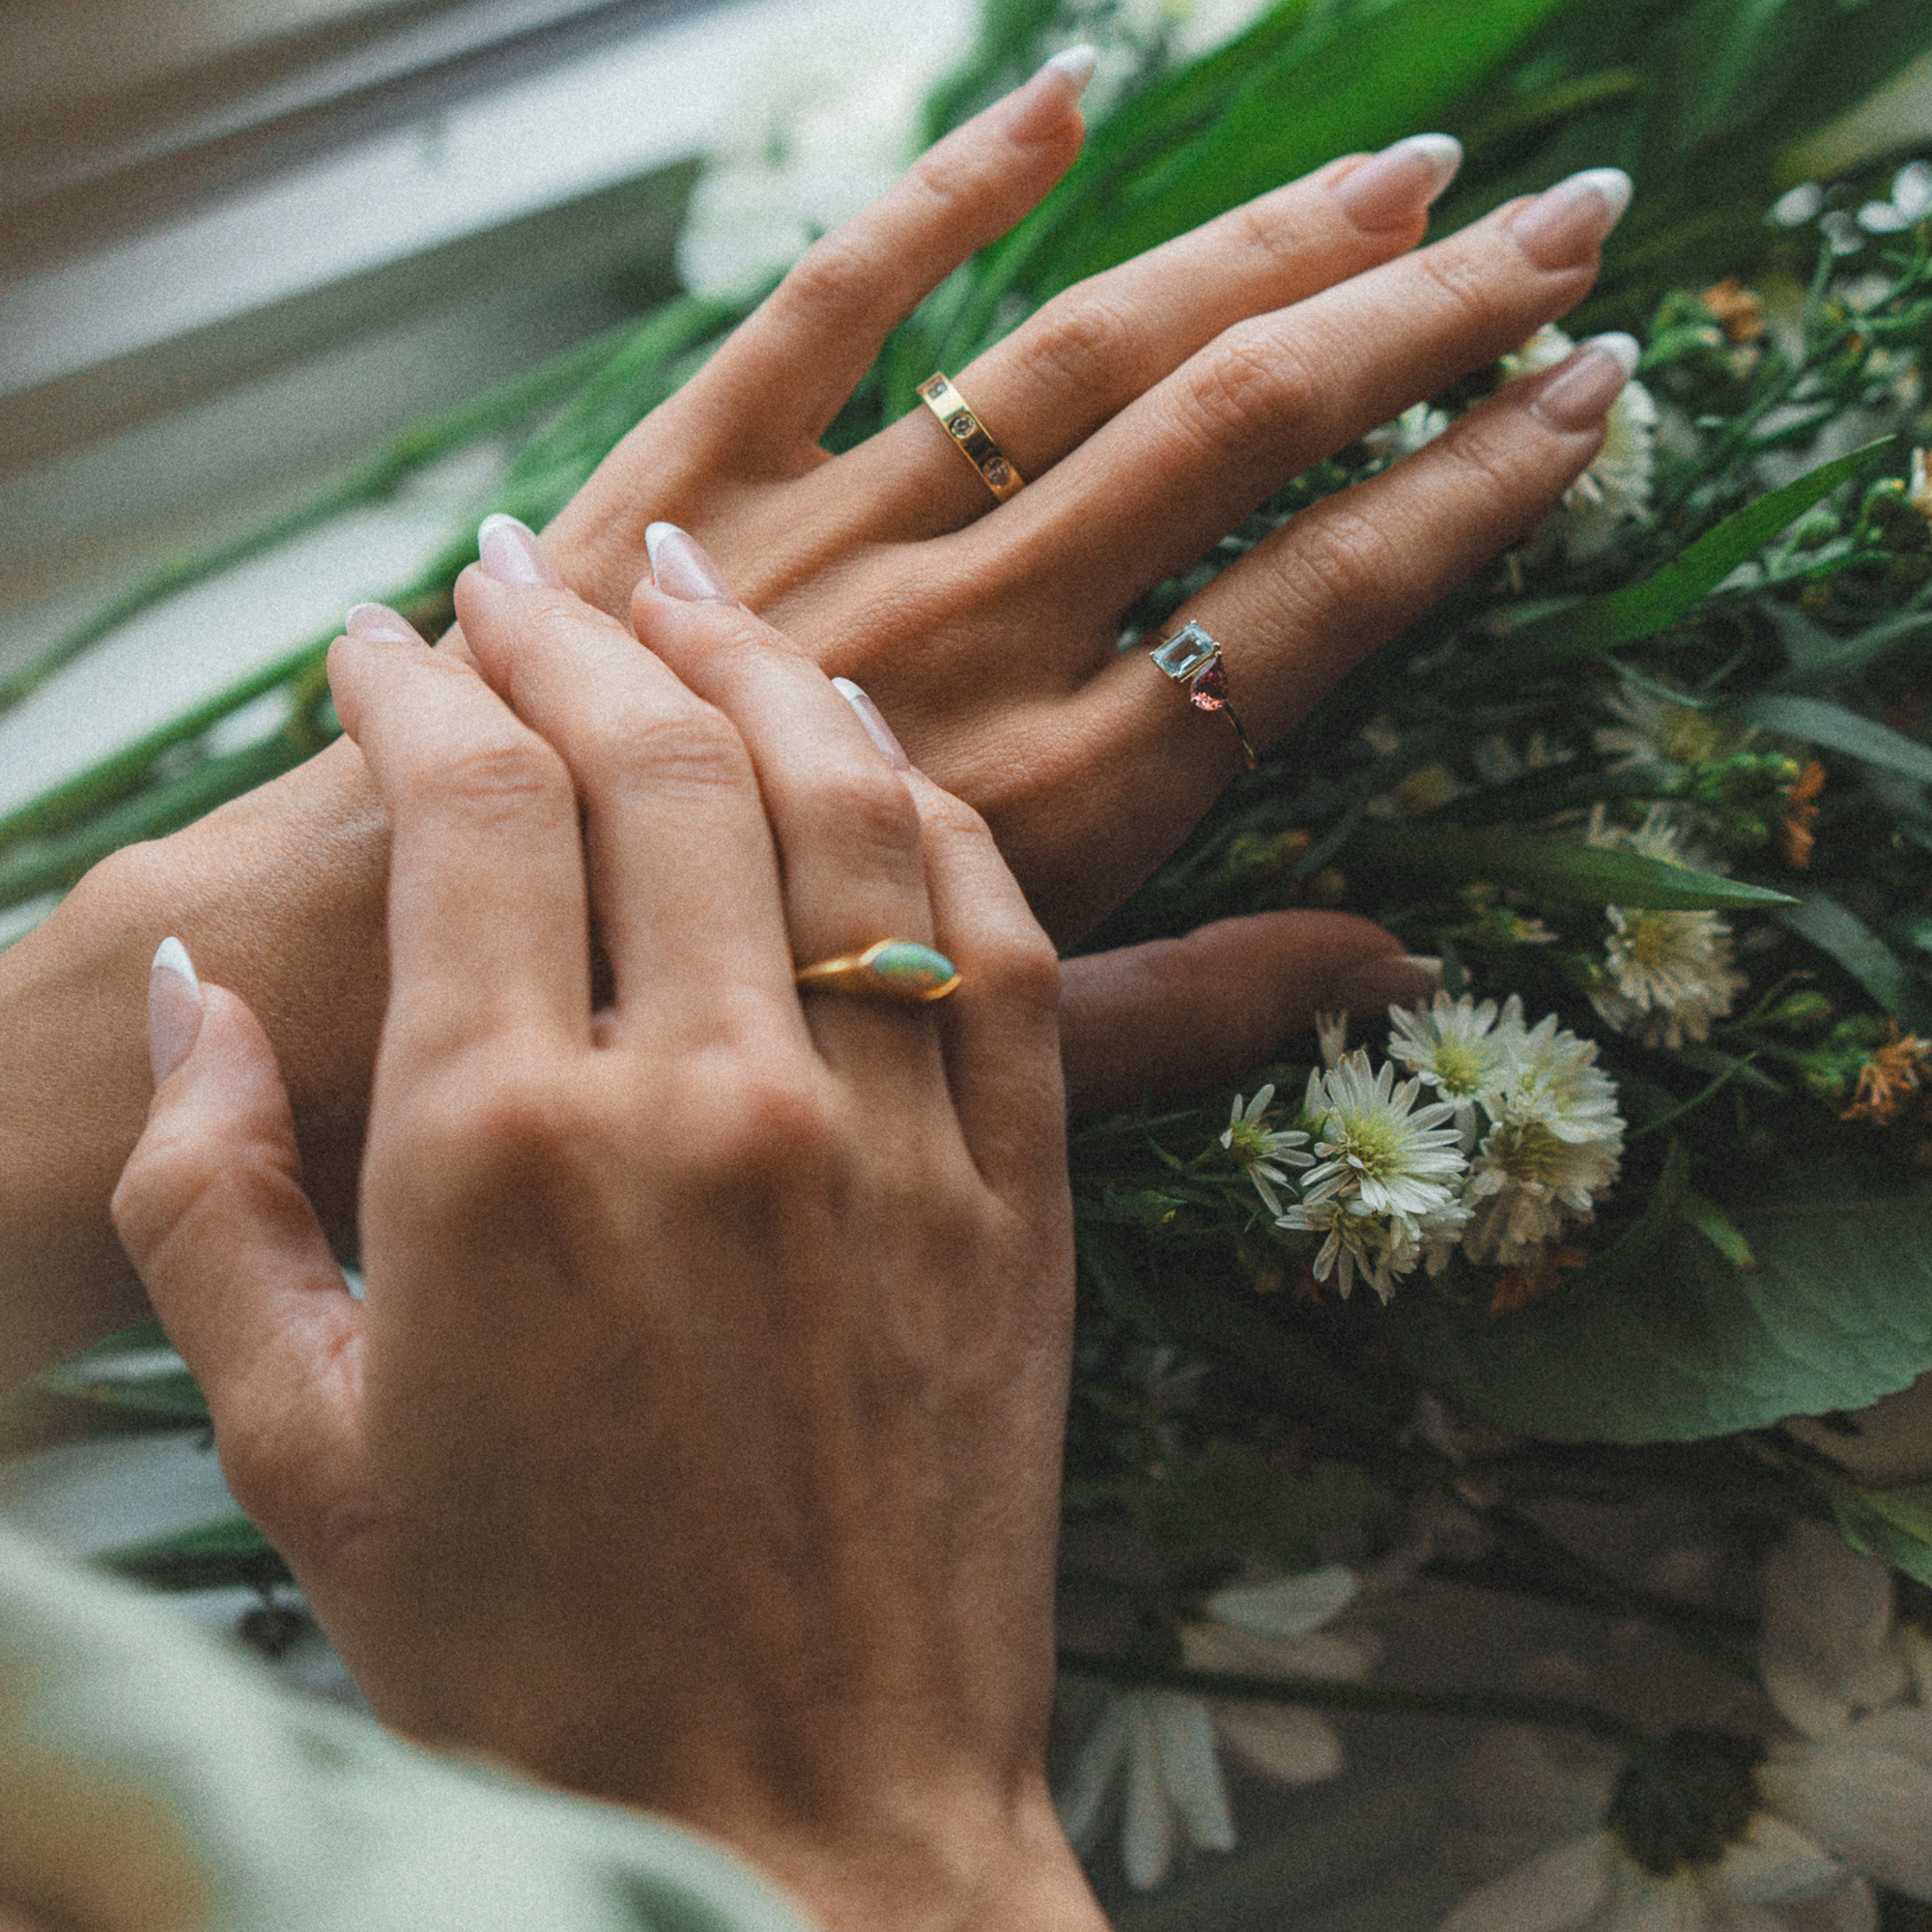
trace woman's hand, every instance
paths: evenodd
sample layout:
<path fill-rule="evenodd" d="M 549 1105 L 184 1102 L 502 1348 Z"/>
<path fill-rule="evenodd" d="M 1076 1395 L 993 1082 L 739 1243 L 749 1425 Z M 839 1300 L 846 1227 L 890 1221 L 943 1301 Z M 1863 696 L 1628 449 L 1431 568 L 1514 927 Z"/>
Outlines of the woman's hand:
<path fill-rule="evenodd" d="M 832 1926 L 1098 1925 L 1043 1788 L 1059 1469 L 1073 1295 L 1054 952 L 975 813 L 874 747 L 853 707 L 810 662 L 742 607 L 639 591 L 633 636 L 560 589 L 509 586 L 472 569 L 458 595 L 478 672 L 378 612 L 331 653 L 334 696 L 391 817 L 390 1003 L 380 1044 L 362 1203 L 366 1302 L 352 1300 L 301 1189 L 289 1108 L 267 1037 L 240 999 L 158 962 L 152 1008 L 158 1093 L 115 1198 L 116 1221 L 173 1339 L 205 1387 L 228 1481 L 284 1555 L 380 1717 L 425 1741 L 492 1750 L 563 1785 L 680 1816 L 752 1855 Z M 964 978 L 943 1005 L 796 989 L 793 968 L 895 936 L 941 948 Z M 611 1006 L 591 1010 L 591 906 L 615 978 Z"/>

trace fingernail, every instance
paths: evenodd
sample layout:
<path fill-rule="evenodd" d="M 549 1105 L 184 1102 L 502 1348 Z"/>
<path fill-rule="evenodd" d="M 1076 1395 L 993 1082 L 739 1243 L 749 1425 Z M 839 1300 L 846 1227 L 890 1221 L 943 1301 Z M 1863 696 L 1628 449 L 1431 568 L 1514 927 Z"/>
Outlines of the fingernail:
<path fill-rule="evenodd" d="M 479 564 L 486 574 L 507 585 L 562 587 L 563 580 L 544 552 L 535 534 L 519 520 L 498 512 L 484 519 L 478 532 Z"/>
<path fill-rule="evenodd" d="M 1390 1006 L 1412 1006 L 1429 1002 L 1444 985 L 1444 962 L 1436 956 L 1383 954 L 1356 962 L 1344 970 L 1328 990 L 1328 1001 L 1357 1013 L 1376 1013 Z"/>
<path fill-rule="evenodd" d="M 737 604 L 713 559 L 688 532 L 668 522 L 651 523 L 645 533 L 647 552 L 656 587 L 666 595 L 683 601 Z"/>
<path fill-rule="evenodd" d="M 1583 430 L 1602 420 L 1625 386 L 1641 352 L 1638 343 L 1628 334 L 1615 332 L 1588 339 L 1548 376 L 1527 406 L 1551 428 L 1565 432 Z"/>
<path fill-rule="evenodd" d="M 203 1023 L 204 1004 L 199 982 L 186 950 L 179 939 L 171 936 L 162 941 L 152 963 L 148 1006 L 148 1030 L 152 1074 L 156 1087 L 163 1083 L 191 1053 Z"/>
<path fill-rule="evenodd" d="M 1551 270 L 1584 264 L 1614 227 L 1628 206 L 1634 189 L 1630 177 L 1619 168 L 1599 168 L 1579 172 L 1554 185 L 1511 218 L 1509 231 L 1535 266 Z"/>
<path fill-rule="evenodd" d="M 1008 101 L 1003 126 L 1009 138 L 1023 144 L 1038 141 L 1057 131 L 1089 86 L 1097 63 L 1097 48 L 1085 43 L 1065 49 L 1050 58 Z"/>
<path fill-rule="evenodd" d="M 362 603 L 351 608 L 344 620 L 345 631 L 351 637 L 366 641 L 425 642 L 419 633 L 394 610 L 379 603 Z"/>
<path fill-rule="evenodd" d="M 867 735 L 889 763 L 900 771 L 911 770 L 911 762 L 895 735 L 867 693 L 852 680 L 836 676 L 830 681 L 851 707 Z"/>
<path fill-rule="evenodd" d="M 1332 191 L 1333 199 L 1350 220 L 1365 230 L 1376 231 L 1408 223 L 1439 196 L 1456 175 L 1463 157 L 1462 146 L 1454 137 L 1440 133 L 1425 133 L 1401 140 L 1351 170 Z"/>

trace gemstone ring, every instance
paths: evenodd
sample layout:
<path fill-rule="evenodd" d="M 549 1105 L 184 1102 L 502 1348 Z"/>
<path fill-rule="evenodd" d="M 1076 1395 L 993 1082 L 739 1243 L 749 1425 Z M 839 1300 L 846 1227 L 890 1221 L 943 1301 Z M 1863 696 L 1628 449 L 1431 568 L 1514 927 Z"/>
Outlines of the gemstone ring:
<path fill-rule="evenodd" d="M 1228 680 L 1220 644 L 1197 623 L 1191 621 L 1172 637 L 1153 648 L 1151 654 L 1154 666 L 1173 681 L 1184 688 L 1192 705 L 1204 712 L 1223 712 L 1235 728 L 1247 771 L 1257 769 L 1258 755 L 1249 735 L 1228 698 Z"/>
<path fill-rule="evenodd" d="M 1005 501 L 1018 491 L 1025 480 L 945 373 L 937 371 L 918 385 L 917 393 L 943 427 L 955 447 L 964 456 L 998 501 Z"/>
<path fill-rule="evenodd" d="M 906 939 L 885 938 L 860 952 L 824 960 L 798 969 L 793 976 L 798 986 L 904 1002 L 929 1003 L 947 997 L 960 985 L 962 975 L 949 958 L 932 948 Z"/>

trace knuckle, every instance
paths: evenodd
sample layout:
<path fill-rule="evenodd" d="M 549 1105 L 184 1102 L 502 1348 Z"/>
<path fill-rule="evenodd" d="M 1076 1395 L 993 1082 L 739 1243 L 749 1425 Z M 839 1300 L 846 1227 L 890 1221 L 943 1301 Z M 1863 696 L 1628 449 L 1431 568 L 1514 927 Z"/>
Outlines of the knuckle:
<path fill-rule="evenodd" d="M 739 735 L 723 714 L 708 705 L 695 703 L 672 710 L 640 707 L 629 714 L 614 712 L 604 737 L 604 753 L 613 764 L 628 769 L 655 789 L 700 794 L 753 782 L 751 760 Z"/>
<path fill-rule="evenodd" d="M 1270 267 L 1301 269 L 1306 264 L 1309 231 L 1292 199 L 1270 193 L 1241 206 L 1229 214 L 1233 238 L 1238 246 L 1264 258 Z"/>
<path fill-rule="evenodd" d="M 1460 240 L 1420 251 L 1410 258 L 1414 272 L 1423 280 L 1426 295 L 1446 310 L 1453 325 L 1493 327 L 1498 306 L 1493 279 L 1486 273 L 1483 260 Z"/>
<path fill-rule="evenodd" d="M 907 786 L 880 760 L 871 769 L 851 768 L 824 776 L 813 789 L 810 811 L 850 854 L 895 869 L 916 858 L 922 846 L 918 811 Z"/>
<path fill-rule="evenodd" d="M 748 1186 L 767 1195 L 778 1190 L 816 1192 L 832 1185 L 849 1157 L 847 1140 L 833 1093 L 803 1062 L 797 1065 L 758 1065 L 721 1084 L 722 1104 L 691 1144 L 699 1158 L 699 1184 L 736 1189 Z"/>
<path fill-rule="evenodd" d="M 505 820 L 523 816 L 532 810 L 554 809 L 574 797 L 567 772 L 558 756 L 531 731 L 503 729 L 473 738 L 404 773 L 397 786 L 398 802 L 412 808 L 452 808 L 484 820 Z"/>
<path fill-rule="evenodd" d="M 1050 387 L 1112 393 L 1123 373 L 1138 364 L 1139 332 L 1127 316 L 1097 289 L 1085 288 L 1054 299 L 1036 320 L 1026 341 L 1027 359 Z"/>
<path fill-rule="evenodd" d="M 1321 608 L 1328 618 L 1380 603 L 1408 573 L 1394 542 L 1379 526 L 1357 510 L 1336 504 L 1318 520 L 1311 520 L 1294 549 L 1294 577 L 1300 579 L 1303 601 Z"/>
<path fill-rule="evenodd" d="M 1305 424 L 1321 411 L 1321 389 L 1301 351 L 1275 330 L 1247 326 L 1227 330 L 1209 353 L 1189 391 L 1189 406 L 1199 421 L 1202 440 L 1210 446 L 1244 445 L 1272 439 L 1286 423 Z"/>
<path fill-rule="evenodd" d="M 529 1199 L 554 1193 L 599 1141 L 602 1126 L 574 1080 L 537 1056 L 507 1053 L 498 1045 L 486 1057 L 482 1049 L 456 1056 L 435 1079 L 421 1083 L 388 1151 L 391 1171 L 429 1176 L 445 1208 L 460 1210 L 479 1200 Z"/>
<path fill-rule="evenodd" d="M 832 230 L 809 246 L 783 279 L 777 300 L 807 317 L 822 318 L 824 311 L 843 313 L 878 282 L 881 267 L 851 223 Z"/>

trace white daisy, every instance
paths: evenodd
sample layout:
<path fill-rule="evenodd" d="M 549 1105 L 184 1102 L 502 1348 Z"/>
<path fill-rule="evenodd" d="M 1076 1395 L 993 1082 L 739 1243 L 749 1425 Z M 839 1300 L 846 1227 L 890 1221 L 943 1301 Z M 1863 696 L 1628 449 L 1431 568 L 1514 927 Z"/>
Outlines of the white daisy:
<path fill-rule="evenodd" d="M 1387 1051 L 1452 1105 L 1463 1151 L 1474 1146 L 1476 1106 L 1510 1079 L 1518 1045 L 1523 1034 L 1521 998 L 1512 994 L 1500 1009 L 1493 999 L 1477 1004 L 1468 994 L 1454 999 L 1439 990 L 1429 1008 L 1390 1008 L 1391 1033 Z"/>
<path fill-rule="evenodd" d="M 1325 1073 L 1311 1071 L 1303 1113 L 1323 1123 L 1315 1151 L 1320 1162 L 1305 1178 L 1306 1200 L 1311 1203 L 1338 1196 L 1352 1198 L 1369 1214 L 1415 1217 L 1452 1205 L 1455 1185 L 1466 1171 L 1451 1121 L 1456 1109 L 1448 1101 L 1416 1107 L 1423 1081 L 1417 1075 L 1396 1088 L 1393 1063 L 1384 1062 L 1378 1073 L 1372 1073 L 1369 1053 L 1357 1049 Z"/>
<path fill-rule="evenodd" d="M 1759 1811 L 1719 1861 L 1660 1876 L 1641 1868 L 1607 1830 L 1570 1840 L 1470 1895 L 1445 1921 L 1440 1932 L 1876 1932 L 1876 1915 L 1870 1891 L 1789 1827 Z"/>
<path fill-rule="evenodd" d="M 1482 1139 L 1463 1199 L 1472 1212 L 1463 1246 L 1473 1261 L 1492 1261 L 1505 1266 L 1527 1263 L 1570 1227 L 1594 1219 L 1594 1200 L 1613 1184 L 1620 1167 L 1621 1138 L 1575 1142 L 1560 1138 L 1532 1103 L 1509 1108 Z"/>
<path fill-rule="evenodd" d="M 1438 1271 L 1448 1250 L 1460 1236 L 1467 1211 L 1451 1199 L 1422 1217 L 1374 1213 L 1352 1195 L 1335 1194 L 1319 1201 L 1305 1201 L 1292 1207 L 1275 1224 L 1290 1231 L 1321 1233 L 1326 1236 L 1311 1267 L 1316 1281 L 1324 1282 L 1335 1274 L 1342 1298 L 1349 1298 L 1358 1271 L 1384 1303 L 1392 1298 L 1397 1278 L 1411 1271 L 1427 1253 L 1433 1271 Z"/>
<path fill-rule="evenodd" d="M 1307 1783 L 1334 1776 L 1342 1767 L 1342 1743 L 1322 1714 L 1292 1706 L 1215 1700 L 1166 1690 L 1116 1691 L 1079 1754 L 1058 1804 L 1068 1837 L 1083 1850 L 1094 1842 L 1112 1784 L 1125 1773 L 1122 1864 L 1130 1884 L 1142 1890 L 1160 1885 L 1180 1843 L 1219 1852 L 1234 1849 L 1236 1835 L 1220 1754 L 1223 1747 L 1259 1774 L 1288 1784 Z M 1264 1583 L 1234 1585 L 1208 1599 L 1206 1620 L 1181 1630 L 1182 1657 L 1189 1667 L 1245 1675 L 1358 1678 L 1366 1672 L 1373 1654 L 1364 1642 L 1322 1631 L 1353 1600 L 1359 1586 L 1350 1570 L 1333 1566 Z"/>
<path fill-rule="evenodd" d="M 1680 1047 L 1686 1039 L 1705 1040 L 1713 1019 L 1728 1014 L 1747 980 L 1731 969 L 1731 939 L 1727 922 L 1717 912 L 1608 907 L 1602 980 L 1589 994 L 1596 1010 L 1612 1028 L 1634 1034 L 1650 1046 Z M 1708 863 L 1683 851 L 1662 807 L 1654 809 L 1635 832 L 1606 824 L 1601 805 L 1594 810 L 1587 837 L 1591 844 L 1631 850 L 1670 864 L 1702 866 Z"/>
<path fill-rule="evenodd" d="M 1557 1028 L 1555 1015 L 1548 1015 L 1513 1042 L 1514 1058 L 1511 1082 L 1497 1090 L 1498 1104 L 1489 1109 L 1496 1120 L 1531 1107 L 1557 1139 L 1575 1143 L 1620 1141 L 1626 1122 L 1617 1111 L 1616 1083 L 1598 1065 L 1599 1042 Z"/>
<path fill-rule="evenodd" d="M 1620 524 L 1643 516 L 1649 507 L 1654 463 L 1654 439 L 1659 413 L 1654 398 L 1641 383 L 1628 381 L 1610 410 L 1604 442 L 1595 458 L 1566 493 L 1560 514 L 1562 542 L 1572 557 L 1592 556 L 1607 547 Z M 1503 368 L 1509 377 L 1551 367 L 1565 360 L 1577 346 L 1568 334 L 1553 325 L 1546 325 L 1516 354 L 1503 357 Z"/>
<path fill-rule="evenodd" d="M 1270 1130 L 1264 1125 L 1265 1112 L 1276 1091 L 1273 1082 L 1262 1087 L 1245 1106 L 1239 1094 L 1234 1097 L 1229 1127 L 1219 1140 L 1242 1167 L 1270 1213 L 1279 1217 L 1284 1211 L 1275 1188 L 1288 1182 L 1283 1166 L 1310 1167 L 1314 1156 L 1297 1151 L 1310 1137 L 1300 1130 Z"/>
<path fill-rule="evenodd" d="M 1920 1632 L 1894 1627 L 1890 1577 L 1884 1563 L 1849 1548 L 1833 1528 L 1802 1521 L 1763 1565 L 1764 1637 L 1760 1662 L 1767 1692 L 1798 1735 L 1775 1746 L 1758 1777 L 1767 1806 L 1862 1875 L 1920 1901 L 1932 1901 L 1932 1649 Z"/>
<path fill-rule="evenodd" d="M 1450 419 L 1444 412 L 1424 401 L 1411 406 L 1393 421 L 1369 432 L 1361 440 L 1373 456 L 1390 461 L 1408 455 L 1436 439 L 1449 427 Z"/>
<path fill-rule="evenodd" d="M 1598 751 L 1623 754 L 1613 770 L 1640 764 L 1673 764 L 1684 767 L 1725 759 L 1744 748 L 1755 734 L 1754 727 L 1686 703 L 1679 703 L 1626 682 L 1604 698 L 1605 706 L 1622 722 L 1592 734 Z"/>

